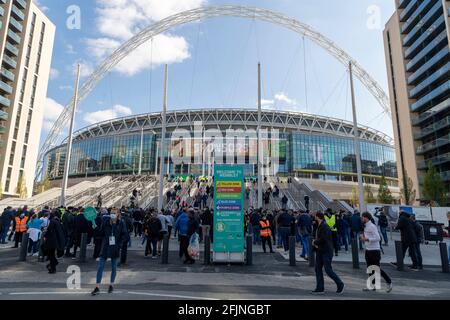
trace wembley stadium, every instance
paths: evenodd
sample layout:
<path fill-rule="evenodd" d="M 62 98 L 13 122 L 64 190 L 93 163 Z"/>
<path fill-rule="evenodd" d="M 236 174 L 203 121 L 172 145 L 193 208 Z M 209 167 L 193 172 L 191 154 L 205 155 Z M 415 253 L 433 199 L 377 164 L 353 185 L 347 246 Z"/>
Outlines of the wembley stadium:
<path fill-rule="evenodd" d="M 267 141 L 271 139 L 272 132 L 277 132 L 277 151 L 264 152 L 271 162 L 276 153 L 278 163 L 277 170 L 270 173 L 277 176 L 293 176 L 314 181 L 357 183 L 357 176 L 353 124 L 343 120 L 297 112 L 266 110 L 262 112 L 262 130 L 269 132 Z M 159 165 L 162 116 L 160 112 L 127 117 L 103 122 L 75 131 L 69 173 L 71 178 L 85 178 L 109 175 L 154 174 Z M 230 130 L 256 132 L 258 124 L 258 113 L 256 109 L 203 109 L 199 110 L 172 111 L 167 113 L 167 131 L 164 150 L 165 167 L 164 174 L 175 175 L 205 175 L 205 164 L 218 163 L 218 155 L 203 155 L 199 158 L 193 145 L 184 151 L 184 159 L 192 160 L 177 164 L 171 151 L 180 141 L 174 132 L 181 130 L 201 140 L 203 146 L 213 141 L 203 133 L 210 131 L 225 133 Z M 360 125 L 358 133 L 361 143 L 363 177 L 366 184 L 378 184 L 382 176 L 386 177 L 390 187 L 398 188 L 396 157 L 392 139 L 384 133 Z M 50 180 L 59 180 L 63 176 L 66 153 L 66 140 L 45 154 L 44 171 Z M 258 137 L 249 135 L 243 140 L 243 150 L 239 152 L 239 147 L 235 146 L 235 153 L 243 152 L 242 160 L 245 167 L 245 174 L 250 177 L 257 175 L 257 159 L 249 154 L 250 146 Z M 223 163 L 239 163 L 234 153 L 232 157 L 223 156 Z M 202 134 L 195 133 L 195 125 L 202 125 Z"/>

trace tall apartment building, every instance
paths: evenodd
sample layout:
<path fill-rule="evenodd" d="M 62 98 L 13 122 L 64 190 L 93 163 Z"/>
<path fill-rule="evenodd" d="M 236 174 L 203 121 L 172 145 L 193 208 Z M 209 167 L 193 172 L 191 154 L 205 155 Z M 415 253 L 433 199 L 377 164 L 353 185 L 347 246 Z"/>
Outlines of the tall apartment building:
<path fill-rule="evenodd" d="M 402 185 L 404 176 L 408 175 L 412 180 L 417 193 L 417 199 L 422 197 L 422 182 L 427 170 L 427 164 L 430 160 L 440 173 L 446 184 L 447 190 L 450 190 L 450 48 L 449 44 L 450 34 L 450 0 L 396 0 L 396 11 L 386 25 L 384 32 L 384 41 L 395 138 L 397 153 L 399 179 Z"/>
<path fill-rule="evenodd" d="M 23 174 L 27 189 L 28 196 L 32 196 L 34 176 L 38 153 L 48 82 L 50 70 L 55 32 L 55 27 L 52 23 L 31 0 L 0 0 L 0 59 L 1 63 L 0 76 L 0 171 L 1 185 L 4 196 L 17 196 L 16 190 L 19 178 Z"/>

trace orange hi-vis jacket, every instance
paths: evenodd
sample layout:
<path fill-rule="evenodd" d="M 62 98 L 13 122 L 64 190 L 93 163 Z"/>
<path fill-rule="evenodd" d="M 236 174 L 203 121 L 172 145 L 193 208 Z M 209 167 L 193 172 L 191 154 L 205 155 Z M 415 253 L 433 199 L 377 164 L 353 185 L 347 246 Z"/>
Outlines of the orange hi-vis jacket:
<path fill-rule="evenodd" d="M 261 229 L 260 234 L 261 237 L 271 237 L 272 235 L 271 229 L 270 228 L 270 224 L 268 220 L 267 219 L 265 223 L 262 219 L 260 222 Z"/>
<path fill-rule="evenodd" d="M 15 218 L 16 226 L 16 232 L 20 232 L 22 233 L 27 231 L 26 225 L 28 220 L 28 217 L 26 216 L 22 219 L 19 218 L 21 217 L 17 217 Z"/>

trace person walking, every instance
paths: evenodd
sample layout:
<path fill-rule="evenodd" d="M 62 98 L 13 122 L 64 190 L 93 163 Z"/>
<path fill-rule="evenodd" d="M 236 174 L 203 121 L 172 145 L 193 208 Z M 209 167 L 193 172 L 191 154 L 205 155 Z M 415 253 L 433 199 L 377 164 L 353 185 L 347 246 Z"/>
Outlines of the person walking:
<path fill-rule="evenodd" d="M 378 219 L 378 225 L 380 229 L 380 231 L 383 237 L 385 247 L 386 246 L 388 246 L 388 241 L 387 229 L 389 225 L 389 223 L 386 215 L 382 208 L 376 208 L 377 211 L 374 216 Z"/>
<path fill-rule="evenodd" d="M 207 235 L 211 237 L 211 227 L 213 223 L 213 216 L 209 208 L 206 208 L 200 217 L 201 219 L 202 239 L 201 240 L 203 243 L 206 235 Z"/>
<path fill-rule="evenodd" d="M 325 216 L 325 220 L 328 225 L 330 228 L 332 235 L 333 245 L 335 253 L 335 256 L 338 256 L 339 247 L 338 240 L 338 236 L 336 222 L 336 216 L 333 212 L 329 207 L 326 211 Z"/>
<path fill-rule="evenodd" d="M 145 250 L 145 254 L 146 258 L 150 253 L 152 255 L 152 259 L 157 259 L 157 253 L 158 255 L 157 249 L 158 241 L 159 241 L 162 228 L 161 220 L 158 218 L 156 214 L 152 214 L 147 222 L 145 226 L 145 233 L 147 237 L 147 244 Z"/>
<path fill-rule="evenodd" d="M 180 258 L 185 257 L 184 264 L 190 263 L 192 259 L 189 255 L 188 251 L 189 241 L 188 231 L 189 227 L 189 219 L 190 219 L 187 213 L 183 210 L 182 212 L 176 221 L 175 225 L 175 229 L 178 234 L 179 240 L 180 249 L 179 250 L 179 254 Z"/>
<path fill-rule="evenodd" d="M 97 208 L 100 209 L 102 208 L 102 194 L 100 193 L 97 198 Z"/>
<path fill-rule="evenodd" d="M 400 216 L 395 230 L 400 230 L 403 254 L 403 260 L 408 249 L 409 251 L 412 262 L 412 265 L 408 267 L 413 271 L 419 271 L 419 266 L 417 257 L 416 246 L 417 238 L 413 222 L 410 218 L 410 214 L 406 212 L 400 212 Z M 391 265 L 397 266 L 396 262 L 392 262 Z"/>
<path fill-rule="evenodd" d="M 412 220 L 414 225 L 414 229 L 416 236 L 417 240 L 414 245 L 416 253 L 418 266 L 418 269 L 421 270 L 423 269 L 423 259 L 422 257 L 420 245 L 425 242 L 423 241 L 425 240 L 424 233 L 424 228 L 416 219 L 416 217 L 413 213 L 411 216 L 411 220 Z"/>
<path fill-rule="evenodd" d="M 168 232 L 169 240 L 170 240 L 172 233 L 174 222 L 174 216 L 169 212 L 171 211 L 166 211 L 165 213 L 168 223 L 167 221 Z"/>
<path fill-rule="evenodd" d="M 122 243 L 127 241 L 127 237 L 125 228 L 119 225 L 120 223 L 118 219 L 118 210 L 114 208 L 109 216 L 104 216 L 103 218 L 101 232 L 103 236 L 100 258 L 98 264 L 96 280 L 96 287 L 91 293 L 92 297 L 100 294 L 100 287 L 106 262 L 110 258 L 112 270 L 110 280 L 110 284 L 108 289 L 108 293 L 113 293 L 113 285 L 114 285 L 117 273 L 117 261 L 120 255 L 120 250 Z"/>
<path fill-rule="evenodd" d="M 352 233 L 351 232 L 352 237 L 350 238 L 359 240 L 359 248 L 360 250 L 364 250 L 363 246 L 363 242 L 360 239 L 360 234 L 364 229 L 364 227 L 361 220 L 361 216 L 359 211 L 355 210 L 352 216 L 351 217 L 351 223 L 350 225 Z"/>
<path fill-rule="evenodd" d="M 27 249 L 28 255 L 29 256 L 38 256 L 38 251 L 41 234 L 42 219 L 39 219 L 37 214 L 34 214 L 31 218 L 27 223 L 27 233 L 29 233 L 28 250 Z"/>
<path fill-rule="evenodd" d="M 277 221 L 278 231 L 281 237 L 282 246 L 283 246 L 286 253 L 289 249 L 289 237 L 291 233 L 291 227 L 295 222 L 295 220 L 293 216 L 289 214 L 286 210 L 283 210 L 283 211 L 277 219 Z"/>
<path fill-rule="evenodd" d="M 254 210 L 250 217 L 250 222 L 252 226 L 253 238 L 253 244 L 256 245 L 261 243 L 260 234 L 260 226 L 259 222 L 261 219 L 260 211 L 261 213 L 262 209 L 261 209 L 259 210 Z"/>
<path fill-rule="evenodd" d="M 260 222 L 260 234 L 262 242 L 262 247 L 265 254 L 266 252 L 266 243 L 267 241 L 270 251 L 270 253 L 274 253 L 271 240 L 272 234 L 269 220 L 268 220 L 266 215 L 263 215 L 263 216 Z"/>
<path fill-rule="evenodd" d="M 119 213 L 118 218 L 118 223 L 119 227 L 124 228 L 123 233 L 125 234 L 125 238 L 121 245 L 120 250 L 120 260 L 117 265 L 122 267 L 127 265 L 127 260 L 128 248 L 131 241 L 131 235 L 133 231 L 134 227 L 133 224 L 132 219 L 129 214 L 125 211 Z"/>
<path fill-rule="evenodd" d="M 49 224 L 43 236 L 44 242 L 44 246 L 49 262 L 47 265 L 48 273 L 52 274 L 56 273 L 56 266 L 58 265 L 57 256 L 61 256 L 64 254 L 65 242 L 65 238 L 63 229 L 59 218 L 54 211 L 50 213 Z"/>
<path fill-rule="evenodd" d="M 285 210 L 287 209 L 287 205 L 289 200 L 286 195 L 283 195 L 281 202 L 282 200 L 282 209 Z"/>
<path fill-rule="evenodd" d="M 68 208 L 65 212 L 61 219 L 66 241 L 65 246 L 66 248 L 65 253 L 65 257 L 72 257 L 72 255 L 70 251 L 74 244 L 75 221 L 75 216 L 73 213 L 73 208 Z"/>
<path fill-rule="evenodd" d="M 297 226 L 298 224 L 299 233 L 301 237 L 302 247 L 302 251 L 300 255 L 303 259 L 307 259 L 309 258 L 308 253 L 309 255 L 309 244 L 310 238 L 312 234 L 312 220 L 310 216 L 307 212 L 302 211 L 299 216 L 298 219 Z"/>
<path fill-rule="evenodd" d="M 317 295 L 325 294 L 323 268 L 327 274 L 337 285 L 337 294 L 342 294 L 344 291 L 345 285 L 336 273 L 332 270 L 333 248 L 333 243 L 331 231 L 324 219 L 324 213 L 318 212 L 315 216 L 317 227 L 318 225 L 315 239 L 312 243 L 315 249 L 316 253 L 315 274 L 316 272 L 316 289 L 312 291 L 312 294 Z"/>
<path fill-rule="evenodd" d="M 376 226 L 372 221 L 373 218 L 370 213 L 364 212 L 362 215 L 362 219 L 364 226 L 364 233 L 360 237 L 363 242 L 365 242 L 365 257 L 366 263 L 368 268 L 374 266 L 380 268 L 380 273 L 383 278 L 388 286 L 386 292 L 389 293 L 392 291 L 393 287 L 391 278 L 387 274 L 381 267 L 381 256 L 380 235 Z M 363 289 L 363 291 L 375 291 L 376 289 L 372 283 L 372 287 L 368 287 Z"/>
<path fill-rule="evenodd" d="M 11 223 L 14 219 L 14 214 L 12 210 L 12 207 L 7 207 L 3 212 L 3 213 L 0 220 L 1 220 L 1 225 L 0 240 L 0 244 L 7 244 L 6 240 L 11 224 Z"/>
<path fill-rule="evenodd" d="M 340 213 L 340 214 L 335 217 L 337 217 L 336 224 L 338 235 L 338 241 L 339 248 L 340 250 L 343 245 L 344 247 L 346 252 L 348 252 L 348 232 L 349 226 L 347 222 L 342 215 L 342 213 Z"/>
<path fill-rule="evenodd" d="M 161 256 L 161 250 L 163 242 L 164 236 L 168 234 L 168 224 L 169 222 L 167 216 L 163 214 L 165 213 L 162 210 L 157 216 L 161 223 L 161 229 L 159 233 L 158 245 L 158 256 Z"/>

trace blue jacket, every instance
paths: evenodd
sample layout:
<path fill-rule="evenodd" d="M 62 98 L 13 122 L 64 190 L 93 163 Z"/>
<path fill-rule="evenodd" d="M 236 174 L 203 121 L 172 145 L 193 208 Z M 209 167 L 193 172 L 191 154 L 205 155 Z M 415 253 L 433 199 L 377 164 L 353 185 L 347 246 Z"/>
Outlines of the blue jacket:
<path fill-rule="evenodd" d="M 30 229 L 36 229 L 40 230 L 42 225 L 43 221 L 42 219 L 34 219 L 33 221 L 29 220 L 27 223 L 27 228 Z"/>
<path fill-rule="evenodd" d="M 175 230 L 177 230 L 180 236 L 181 235 L 187 236 L 188 234 L 189 223 L 189 219 L 188 215 L 184 212 L 183 211 L 176 221 L 175 228 Z"/>
<path fill-rule="evenodd" d="M 364 230 L 364 227 L 362 223 L 361 218 L 359 214 L 353 214 L 351 218 L 351 230 L 354 232 L 360 232 Z"/>
<path fill-rule="evenodd" d="M 2 223 L 2 225 L 6 225 L 9 226 L 9 225 L 13 219 L 15 215 L 14 214 L 11 210 L 7 210 L 9 211 L 5 211 L 1 217 Z"/>

